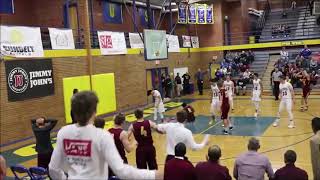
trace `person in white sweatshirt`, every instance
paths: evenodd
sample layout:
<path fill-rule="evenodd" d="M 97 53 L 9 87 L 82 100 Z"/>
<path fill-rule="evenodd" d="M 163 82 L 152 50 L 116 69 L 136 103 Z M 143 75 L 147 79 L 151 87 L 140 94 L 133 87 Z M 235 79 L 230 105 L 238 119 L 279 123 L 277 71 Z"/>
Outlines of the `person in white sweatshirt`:
<path fill-rule="evenodd" d="M 90 91 L 84 91 L 78 93 L 71 98 L 71 107 L 74 117 L 76 120 L 77 124 L 68 125 L 62 128 L 58 133 L 56 147 L 53 152 L 49 167 L 49 173 L 52 179 L 95 179 L 95 180 L 108 178 L 108 167 L 110 167 L 115 174 L 121 179 L 162 179 L 160 171 L 139 170 L 131 166 L 124 164 L 116 148 L 113 137 L 107 131 L 93 127 L 93 121 L 96 116 L 96 111 L 98 100 L 96 94 Z"/>

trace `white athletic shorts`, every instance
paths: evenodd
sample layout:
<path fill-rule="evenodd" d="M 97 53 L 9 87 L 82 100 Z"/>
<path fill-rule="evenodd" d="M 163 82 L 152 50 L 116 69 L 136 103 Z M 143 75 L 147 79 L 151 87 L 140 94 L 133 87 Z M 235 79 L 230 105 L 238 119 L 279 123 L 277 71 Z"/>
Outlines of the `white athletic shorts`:
<path fill-rule="evenodd" d="M 210 111 L 212 113 L 217 113 L 215 112 L 219 111 L 220 107 L 220 103 L 219 99 L 212 99 Z"/>
<path fill-rule="evenodd" d="M 260 94 L 261 96 L 261 91 L 257 90 L 253 90 L 252 93 L 252 101 L 261 101 Z"/>
<path fill-rule="evenodd" d="M 287 112 L 291 112 L 292 110 L 292 100 L 291 98 L 287 98 L 285 99 L 281 99 L 279 107 L 279 112 L 281 112 L 285 107 L 287 111 Z"/>

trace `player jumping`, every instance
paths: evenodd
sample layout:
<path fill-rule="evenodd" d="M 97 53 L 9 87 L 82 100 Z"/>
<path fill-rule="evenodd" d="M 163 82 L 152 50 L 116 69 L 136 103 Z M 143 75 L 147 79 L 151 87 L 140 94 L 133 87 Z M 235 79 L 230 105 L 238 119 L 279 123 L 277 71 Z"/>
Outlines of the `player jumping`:
<path fill-rule="evenodd" d="M 259 115 L 260 107 L 261 95 L 263 91 L 263 87 L 261 81 L 258 77 L 259 76 L 258 73 L 254 73 L 253 85 L 252 96 L 252 101 L 255 107 L 255 113 L 254 115 L 257 119 L 258 113 Z"/>

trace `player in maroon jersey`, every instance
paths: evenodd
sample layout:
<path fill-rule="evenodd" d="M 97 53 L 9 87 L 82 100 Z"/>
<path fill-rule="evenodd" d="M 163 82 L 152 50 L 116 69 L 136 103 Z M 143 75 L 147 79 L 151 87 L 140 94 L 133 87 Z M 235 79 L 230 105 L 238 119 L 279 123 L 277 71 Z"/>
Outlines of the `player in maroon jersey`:
<path fill-rule="evenodd" d="M 302 81 L 303 85 L 302 97 L 301 102 L 301 111 L 307 111 L 308 109 L 308 97 L 310 94 L 311 89 L 310 86 L 310 77 L 308 73 L 307 73 L 305 69 L 302 73 L 302 78 L 300 80 Z"/>
<path fill-rule="evenodd" d="M 158 169 L 158 166 L 156 160 L 156 151 L 154 146 L 153 145 L 153 141 L 151 133 L 151 128 L 156 129 L 157 129 L 157 125 L 153 122 L 148 120 L 144 120 L 143 115 L 143 111 L 139 109 L 137 109 L 134 113 L 137 120 L 135 123 L 131 124 L 128 130 L 129 138 L 130 138 L 132 134 L 133 134 L 137 142 L 136 155 L 136 162 L 137 168 L 141 169 L 145 169 L 149 168 L 151 170 Z"/>
<path fill-rule="evenodd" d="M 219 98 L 221 102 L 221 119 L 222 119 L 224 124 L 224 128 L 223 133 L 227 135 L 228 133 L 229 135 L 229 130 L 232 130 L 233 128 L 233 127 L 229 118 L 229 113 L 230 107 L 229 100 L 229 96 L 222 83 L 220 83 L 218 84 L 220 91 L 220 98 Z"/>

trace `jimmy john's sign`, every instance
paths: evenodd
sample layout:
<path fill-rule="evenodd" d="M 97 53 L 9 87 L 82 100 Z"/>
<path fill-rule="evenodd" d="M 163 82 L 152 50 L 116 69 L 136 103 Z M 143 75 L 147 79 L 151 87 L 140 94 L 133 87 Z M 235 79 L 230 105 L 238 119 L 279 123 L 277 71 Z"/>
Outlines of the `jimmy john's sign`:
<path fill-rule="evenodd" d="M 48 96 L 54 94 L 54 85 L 52 63 L 52 59 L 40 59 L 36 60 L 20 60 L 6 61 L 5 63 L 7 82 L 8 101 L 16 101 L 28 99 L 38 97 Z"/>

